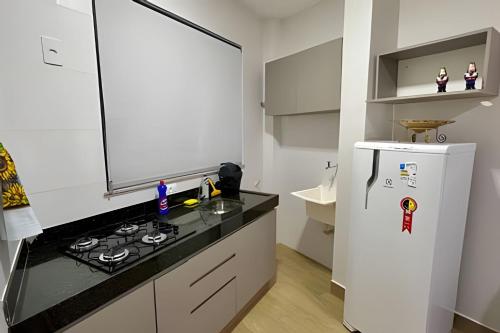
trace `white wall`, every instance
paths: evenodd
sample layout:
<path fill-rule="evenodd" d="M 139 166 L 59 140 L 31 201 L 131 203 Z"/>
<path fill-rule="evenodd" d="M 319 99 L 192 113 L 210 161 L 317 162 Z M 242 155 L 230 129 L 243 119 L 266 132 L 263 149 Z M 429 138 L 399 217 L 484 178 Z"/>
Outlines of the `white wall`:
<path fill-rule="evenodd" d="M 475 163 L 463 254 L 458 297 L 457 311 L 496 330 L 500 330 L 500 226 L 497 210 L 500 198 L 500 138 L 497 134 L 500 121 L 500 98 L 491 98 L 493 106 L 489 108 L 479 105 L 480 100 L 465 100 L 397 106 L 396 119 L 412 118 L 427 119 L 453 119 L 458 122 L 443 129 L 448 136 L 450 142 L 474 142 L 478 144 Z M 492 26 L 500 31 L 500 2 L 496 0 L 483 0 L 472 2 L 447 0 L 443 1 L 422 0 L 417 3 L 410 0 L 401 0 L 399 24 L 399 46 L 401 47 L 429 41 Z M 399 131 L 398 138 L 406 139 L 404 131 Z M 464 72 L 468 63 L 463 63 Z M 471 16 L 478 19 L 466 19 Z"/>
<path fill-rule="evenodd" d="M 338 0 L 322 0 L 316 5 L 287 18 L 279 20 L 266 20 L 265 24 L 264 37 L 267 42 L 263 50 L 265 62 L 292 54 L 326 42 L 334 39 L 342 37 L 344 20 L 343 22 L 344 1 Z M 276 26 L 273 33 L 269 31 L 269 24 Z"/>
<path fill-rule="evenodd" d="M 366 100 L 372 96 L 374 85 L 374 55 L 395 46 L 397 37 L 398 0 L 364 0 L 358 1 L 346 2 L 344 18 L 344 40 L 343 57 L 340 130 L 339 145 L 339 165 L 336 218 L 336 228 L 334 242 L 334 247 L 332 280 L 340 286 L 346 286 L 346 280 L 351 201 L 352 155 L 355 141 L 382 139 L 389 139 L 391 135 L 392 115 L 392 107 L 381 105 L 367 104 Z"/>
<path fill-rule="evenodd" d="M 97 79 L 93 24 L 91 13 L 91 0 L 20 0 L 0 2 L 0 39 L 4 46 L 0 55 L 0 139 L 12 154 L 35 211 L 44 227 L 53 226 L 152 199 L 155 193 L 153 189 L 120 196 L 108 200 L 103 198 L 106 188 L 106 183 Z M 244 68 L 244 157 L 246 165 L 242 187 L 250 189 L 259 189 L 253 186 L 262 178 L 262 113 L 258 103 L 262 100 L 262 59 L 260 21 L 250 12 L 232 0 L 215 0 L 210 2 L 191 0 L 162 0 L 165 7 L 242 45 Z M 43 64 L 40 43 L 40 34 L 63 40 L 64 67 L 57 67 Z M 198 180 L 178 184 L 178 191 L 198 186 Z M 57 2 L 68 4 L 73 8 L 60 7 Z"/>
<path fill-rule="evenodd" d="M 318 186 L 329 173 L 325 171 L 326 161 L 337 161 L 339 113 L 275 117 L 265 116 L 264 151 L 264 190 L 272 192 L 278 192 L 280 196 L 280 206 L 278 211 L 277 234 L 278 241 L 331 268 L 332 258 L 333 236 L 323 233 L 324 224 L 306 218 L 304 201 L 290 195 L 290 192 Z M 264 22 L 263 37 L 263 46 L 264 62 L 286 56 L 337 38 L 342 37 L 343 19 L 343 0 L 323 0 L 318 4 L 295 15 L 281 20 L 270 20 Z"/>

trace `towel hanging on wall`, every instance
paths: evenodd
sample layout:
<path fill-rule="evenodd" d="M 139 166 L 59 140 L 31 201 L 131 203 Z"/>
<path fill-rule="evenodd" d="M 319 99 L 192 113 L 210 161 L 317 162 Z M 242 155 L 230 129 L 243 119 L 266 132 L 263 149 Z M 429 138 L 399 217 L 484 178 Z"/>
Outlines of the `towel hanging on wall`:
<path fill-rule="evenodd" d="M 25 191 L 19 180 L 15 166 L 15 165 L 10 155 L 0 142 L 0 177 L 2 184 L 2 192 L 3 208 L 6 209 L 18 207 L 29 206 L 29 201 L 25 193 Z"/>
<path fill-rule="evenodd" d="M 0 142 L 0 186 L 2 194 L 0 202 L 0 239 L 5 240 L 18 240 L 40 234 L 42 231 L 40 224 L 31 207 L 24 188 L 21 183 L 15 167 L 14 161 L 4 146 Z"/>

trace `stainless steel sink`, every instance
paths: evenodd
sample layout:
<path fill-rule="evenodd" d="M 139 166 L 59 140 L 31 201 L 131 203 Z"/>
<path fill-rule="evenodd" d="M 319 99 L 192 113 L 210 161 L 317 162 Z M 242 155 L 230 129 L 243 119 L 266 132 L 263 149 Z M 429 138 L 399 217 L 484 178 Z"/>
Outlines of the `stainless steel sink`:
<path fill-rule="evenodd" d="M 241 207 L 242 203 L 238 201 L 234 200 L 224 199 L 215 199 L 203 204 L 199 206 L 201 210 L 208 211 L 213 214 L 216 215 L 222 215 L 228 213 L 237 209 Z"/>

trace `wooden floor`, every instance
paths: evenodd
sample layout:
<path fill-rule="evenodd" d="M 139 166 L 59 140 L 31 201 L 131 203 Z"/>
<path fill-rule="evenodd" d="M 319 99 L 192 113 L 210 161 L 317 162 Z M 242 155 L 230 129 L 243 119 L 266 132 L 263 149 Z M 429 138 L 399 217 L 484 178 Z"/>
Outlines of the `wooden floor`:
<path fill-rule="evenodd" d="M 350 332 L 342 326 L 343 307 L 343 301 L 331 294 L 330 289 L 331 271 L 323 266 L 283 245 L 278 245 L 277 250 L 278 270 L 276 283 L 273 287 L 247 315 L 232 332 L 235 333 L 345 333 Z M 457 330 L 453 330 L 452 333 L 462 333 Z"/>
<path fill-rule="evenodd" d="M 277 250 L 278 267 L 277 282 L 273 287 L 248 314 L 232 332 L 237 333 L 327 333 L 344 333 L 349 332 L 342 326 L 343 302 L 330 293 L 331 271 L 328 269 L 283 245 L 278 245 Z"/>

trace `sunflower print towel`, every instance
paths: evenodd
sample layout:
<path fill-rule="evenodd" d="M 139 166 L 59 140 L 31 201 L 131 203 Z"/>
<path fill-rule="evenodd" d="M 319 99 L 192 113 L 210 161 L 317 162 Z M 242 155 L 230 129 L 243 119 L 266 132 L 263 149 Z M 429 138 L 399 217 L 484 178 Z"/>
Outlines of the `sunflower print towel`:
<path fill-rule="evenodd" d="M 24 189 L 19 180 L 13 160 L 2 144 L 0 142 L 0 178 L 2 194 L 3 208 L 6 209 L 20 207 L 30 205 Z"/>

